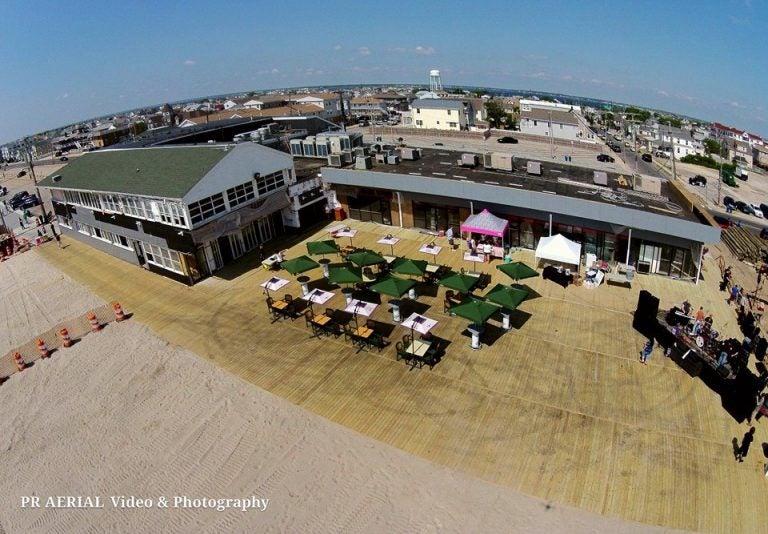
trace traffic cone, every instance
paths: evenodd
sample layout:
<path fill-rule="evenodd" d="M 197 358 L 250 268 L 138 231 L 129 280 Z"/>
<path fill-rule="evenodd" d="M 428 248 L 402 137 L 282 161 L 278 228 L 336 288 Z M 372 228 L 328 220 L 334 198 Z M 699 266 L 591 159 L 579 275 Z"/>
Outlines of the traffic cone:
<path fill-rule="evenodd" d="M 87 314 L 87 318 L 91 326 L 92 333 L 93 332 L 98 332 L 101 328 L 101 326 L 95 314 L 91 312 Z"/>
<path fill-rule="evenodd" d="M 113 310 L 115 314 L 116 320 L 116 321 L 120 322 L 126 319 L 125 315 L 120 304 L 116 301 L 113 305 Z"/>
<path fill-rule="evenodd" d="M 13 355 L 18 371 L 21 372 L 25 370 L 26 368 L 26 364 L 22 357 L 20 353 L 16 352 Z"/>
<path fill-rule="evenodd" d="M 65 347 L 71 347 L 72 343 L 72 341 L 66 328 L 62 328 L 59 332 L 59 337 L 60 337 L 62 341 L 62 345 Z"/>
<path fill-rule="evenodd" d="M 41 358 L 48 358 L 50 355 L 49 351 L 46 344 L 44 340 L 40 338 L 38 338 L 36 342 L 37 347 L 39 352 L 41 356 Z"/>

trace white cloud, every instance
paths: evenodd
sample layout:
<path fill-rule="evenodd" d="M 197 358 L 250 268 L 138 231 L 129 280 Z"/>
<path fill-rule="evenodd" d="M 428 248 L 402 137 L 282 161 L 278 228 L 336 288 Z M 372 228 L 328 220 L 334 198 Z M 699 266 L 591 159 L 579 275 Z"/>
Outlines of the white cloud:
<path fill-rule="evenodd" d="M 360 55 L 367 56 L 371 54 L 371 52 L 369 48 L 365 46 L 357 48 Z"/>
<path fill-rule="evenodd" d="M 183 65 L 184 64 L 186 66 L 191 66 L 196 64 L 197 63 L 193 60 L 187 59 L 189 60 L 184 61 Z"/>
<path fill-rule="evenodd" d="M 657 94 L 664 97 L 668 97 L 669 95 L 669 93 L 667 91 L 663 90 L 657 90 Z"/>
<path fill-rule="evenodd" d="M 333 49 L 336 51 L 338 51 L 342 50 L 342 46 L 338 44 L 336 45 L 335 45 Z"/>
<path fill-rule="evenodd" d="M 731 101 L 729 104 L 731 107 L 739 109 L 745 109 L 745 106 L 742 104 L 736 101 Z"/>
<path fill-rule="evenodd" d="M 275 68 L 274 68 L 269 72 L 272 74 L 279 74 L 279 69 Z"/>
<path fill-rule="evenodd" d="M 521 75 L 525 78 L 536 79 L 544 79 L 548 78 L 547 72 L 539 71 L 537 72 L 525 74 Z"/>
<path fill-rule="evenodd" d="M 65 99 L 68 98 L 69 98 L 70 94 L 68 93 L 64 93 L 61 98 Z"/>
<path fill-rule="evenodd" d="M 568 74 L 565 74 L 561 76 L 561 80 L 563 80 L 568 81 L 573 80 L 574 77 L 572 75 Z"/>
<path fill-rule="evenodd" d="M 436 50 L 432 47 L 427 47 L 417 46 L 414 50 L 417 54 L 422 55 L 430 55 L 435 54 Z"/>

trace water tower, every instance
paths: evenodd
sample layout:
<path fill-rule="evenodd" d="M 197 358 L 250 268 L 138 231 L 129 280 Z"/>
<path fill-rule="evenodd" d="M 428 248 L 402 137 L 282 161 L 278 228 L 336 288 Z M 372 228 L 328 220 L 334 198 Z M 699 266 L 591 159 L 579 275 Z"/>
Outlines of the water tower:
<path fill-rule="evenodd" d="M 430 91 L 435 93 L 443 90 L 443 85 L 441 80 L 440 71 L 438 70 L 430 70 Z"/>

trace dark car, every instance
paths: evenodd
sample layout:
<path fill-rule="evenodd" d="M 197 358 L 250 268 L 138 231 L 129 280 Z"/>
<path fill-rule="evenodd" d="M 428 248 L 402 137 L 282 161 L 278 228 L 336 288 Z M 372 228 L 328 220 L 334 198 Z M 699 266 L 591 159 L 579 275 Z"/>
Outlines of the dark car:
<path fill-rule="evenodd" d="M 699 175 L 694 176 L 689 178 L 689 183 L 690 185 L 701 186 L 706 186 L 707 182 L 706 178 L 700 175 Z"/>
<path fill-rule="evenodd" d="M 498 143 L 502 143 L 517 144 L 518 142 L 519 141 L 515 138 L 510 136 L 503 136 L 505 137 L 500 137 L 497 141 Z"/>
<path fill-rule="evenodd" d="M 435 145 L 433 146 L 444 146 L 443 143 L 439 142 L 437 142 L 433 144 Z"/>
<path fill-rule="evenodd" d="M 760 232 L 760 238 L 764 239 L 768 239 L 768 227 L 764 227 Z"/>
<path fill-rule="evenodd" d="M 760 209 L 764 215 L 768 213 L 768 205 L 764 203 L 762 203 L 759 205 Z"/>
<path fill-rule="evenodd" d="M 7 193 L 8 192 L 7 187 L 3 186 L 0 186 L 0 197 L 5 196 Z"/>
<path fill-rule="evenodd" d="M 617 153 L 621 153 L 622 152 L 621 147 L 620 145 L 614 144 L 612 145 L 610 145 L 611 150 L 612 150 Z"/>
<path fill-rule="evenodd" d="M 26 171 L 24 170 L 22 170 L 17 173 L 17 177 L 22 177 L 26 175 Z"/>
<path fill-rule="evenodd" d="M 614 162 L 615 160 L 614 158 L 606 154 L 601 154 L 597 155 L 597 160 L 603 162 Z"/>
<path fill-rule="evenodd" d="M 36 206 L 40 204 L 38 197 L 34 194 L 32 194 L 22 198 L 19 204 L 16 209 L 25 209 L 30 208 Z"/>
<path fill-rule="evenodd" d="M 22 191 L 15 193 L 8 202 L 10 209 L 14 210 L 18 208 L 21 204 L 23 200 L 29 196 L 29 193 L 26 191 Z"/>
<path fill-rule="evenodd" d="M 720 215 L 716 215 L 712 218 L 714 218 L 715 222 L 717 222 L 720 227 L 724 229 L 728 228 L 733 225 L 732 220 Z"/>
<path fill-rule="evenodd" d="M 733 198 L 729 196 L 725 196 L 723 199 L 723 205 L 727 207 L 730 206 L 735 206 L 736 202 Z"/>
<path fill-rule="evenodd" d="M 58 159 L 63 162 L 69 161 L 68 160 L 69 158 L 67 156 L 63 156 Z"/>
<path fill-rule="evenodd" d="M 749 214 L 754 214 L 754 210 L 753 209 L 750 205 L 745 202 L 741 201 L 736 201 L 735 204 L 735 208 L 742 212 L 742 213 Z"/>
<path fill-rule="evenodd" d="M 642 153 L 641 159 L 646 162 L 652 162 L 652 158 L 651 154 L 645 153 L 643 155 Z"/>

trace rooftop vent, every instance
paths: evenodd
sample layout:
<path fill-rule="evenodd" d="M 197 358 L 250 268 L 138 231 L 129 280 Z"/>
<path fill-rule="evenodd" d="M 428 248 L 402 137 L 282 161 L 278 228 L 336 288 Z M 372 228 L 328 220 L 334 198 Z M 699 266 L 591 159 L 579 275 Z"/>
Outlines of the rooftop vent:
<path fill-rule="evenodd" d="M 60 175 L 56 175 L 52 177 L 52 181 L 54 182 L 58 182 L 62 180 L 62 176 Z"/>

